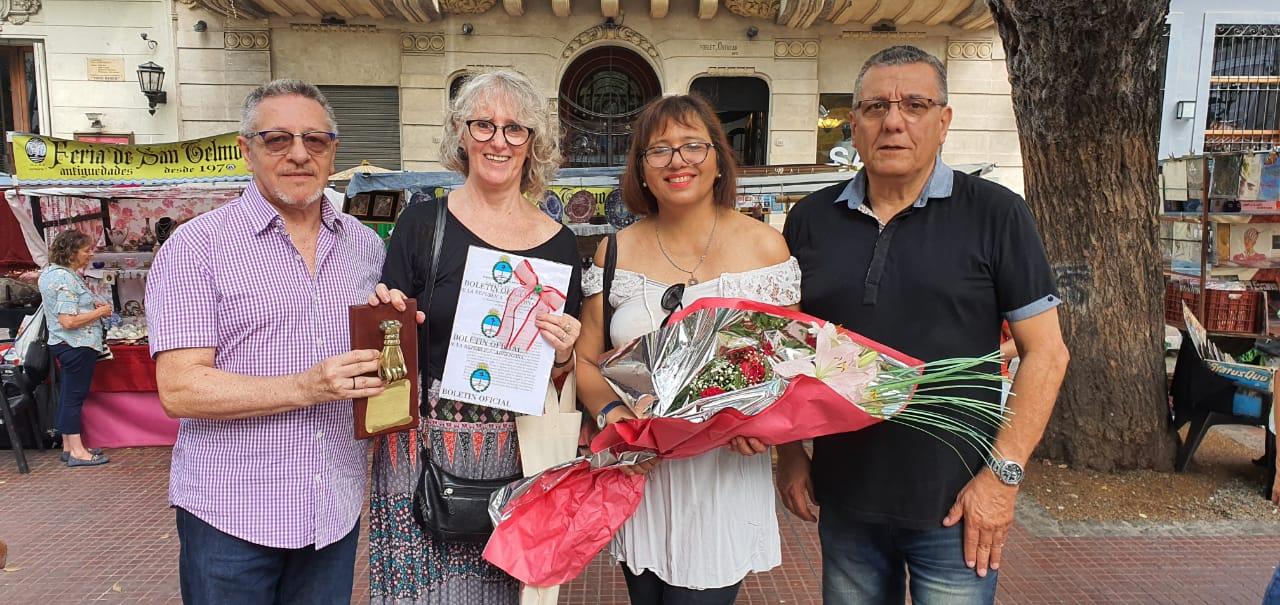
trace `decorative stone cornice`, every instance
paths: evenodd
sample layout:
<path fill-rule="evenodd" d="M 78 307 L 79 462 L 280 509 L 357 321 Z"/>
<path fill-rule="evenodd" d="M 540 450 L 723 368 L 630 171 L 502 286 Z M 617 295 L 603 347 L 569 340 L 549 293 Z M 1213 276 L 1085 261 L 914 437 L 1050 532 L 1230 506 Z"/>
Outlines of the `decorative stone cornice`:
<path fill-rule="evenodd" d="M 707 68 L 707 75 L 722 77 L 745 76 L 751 76 L 757 73 L 756 68 L 751 66 L 713 66 Z"/>
<path fill-rule="evenodd" d="M 270 15 L 255 3 L 233 0 L 175 0 L 179 3 L 195 7 L 203 8 L 233 19 L 258 19 L 265 18 Z"/>
<path fill-rule="evenodd" d="M 869 39 L 892 40 L 899 40 L 903 41 L 923 39 L 928 35 L 924 32 L 894 32 L 872 31 L 851 31 L 845 30 L 838 36 L 843 39 Z"/>
<path fill-rule="evenodd" d="M 430 33 L 406 32 L 401 35 L 401 54 L 439 55 L 444 53 L 446 45 L 446 39 L 442 33 Z"/>
<path fill-rule="evenodd" d="M 749 18 L 758 18 L 772 20 L 776 19 L 780 11 L 781 0 L 724 0 L 725 8 L 736 15 Z"/>
<path fill-rule="evenodd" d="M 951 60 L 963 60 L 984 61 L 991 60 L 993 55 L 993 42 L 990 40 L 957 40 L 949 42 L 947 49 L 947 57 Z"/>
<path fill-rule="evenodd" d="M 30 17 L 39 12 L 41 8 L 41 0 L 0 0 L 0 23 L 7 23 L 15 25 L 23 25 L 29 21 Z"/>
<path fill-rule="evenodd" d="M 375 25 L 353 24 L 322 24 L 294 23 L 290 25 L 291 31 L 306 32 L 341 33 L 374 34 L 379 33 L 379 28 Z"/>
<path fill-rule="evenodd" d="M 784 59 L 815 59 L 819 51 L 819 42 L 815 39 L 777 39 L 774 44 L 774 57 Z"/>
<path fill-rule="evenodd" d="M 257 31 L 224 31 L 224 50 L 246 50 L 261 51 L 270 49 L 270 32 L 263 30 Z"/>
<path fill-rule="evenodd" d="M 643 51 L 656 62 L 660 62 L 661 58 L 655 45 L 641 34 L 632 28 L 625 26 L 604 27 L 603 25 L 598 25 L 582 32 L 573 38 L 565 47 L 562 53 L 562 59 L 570 59 L 582 48 L 592 43 L 603 40 L 615 40 L 627 43 Z"/>
<path fill-rule="evenodd" d="M 456 14 L 481 14 L 488 11 L 496 4 L 497 0 L 439 0 L 440 7 L 442 12 Z"/>

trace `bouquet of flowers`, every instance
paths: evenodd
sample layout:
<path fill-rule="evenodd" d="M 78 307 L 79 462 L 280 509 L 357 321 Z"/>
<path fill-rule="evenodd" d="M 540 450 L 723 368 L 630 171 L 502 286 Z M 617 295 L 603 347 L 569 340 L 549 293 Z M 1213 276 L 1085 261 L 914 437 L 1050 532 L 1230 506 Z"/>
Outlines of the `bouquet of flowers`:
<path fill-rule="evenodd" d="M 985 452 L 990 446 L 986 435 L 1005 421 L 998 405 L 940 390 L 959 386 L 1000 391 L 1002 378 L 994 371 L 1000 354 L 925 363 L 819 319 L 779 307 L 738 299 L 703 299 L 672 317 L 668 325 L 607 354 L 600 365 L 602 375 L 640 418 L 609 425 L 591 444 L 593 455 L 574 460 L 496 491 L 489 509 L 496 529 L 485 550 L 487 560 L 534 587 L 558 584 L 577 576 L 639 505 L 644 477 L 624 475 L 619 468 L 655 457 L 676 458 L 697 456 L 740 436 L 757 438 L 770 445 L 859 430 L 884 420 L 955 433 L 971 446 Z M 940 413 L 939 406 L 951 407 L 951 413 Z M 934 404 L 916 408 L 911 403 Z"/>

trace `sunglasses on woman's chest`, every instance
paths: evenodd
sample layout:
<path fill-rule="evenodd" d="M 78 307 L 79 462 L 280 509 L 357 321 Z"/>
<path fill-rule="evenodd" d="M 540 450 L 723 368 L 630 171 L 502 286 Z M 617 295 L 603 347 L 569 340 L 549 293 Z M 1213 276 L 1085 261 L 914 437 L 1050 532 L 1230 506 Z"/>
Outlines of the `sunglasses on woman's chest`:
<path fill-rule="evenodd" d="M 660 303 L 663 310 L 666 314 L 661 324 L 662 328 L 666 326 L 670 320 L 673 314 L 683 306 L 683 298 L 686 286 L 684 283 L 678 283 L 670 286 L 663 292 Z"/>

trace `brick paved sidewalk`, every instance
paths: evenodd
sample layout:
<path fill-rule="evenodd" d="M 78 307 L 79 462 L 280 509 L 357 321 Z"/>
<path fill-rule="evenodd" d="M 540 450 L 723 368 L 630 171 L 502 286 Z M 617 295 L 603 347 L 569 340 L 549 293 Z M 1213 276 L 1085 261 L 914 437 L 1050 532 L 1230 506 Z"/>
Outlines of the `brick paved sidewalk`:
<path fill-rule="evenodd" d="M 100 468 L 66 469 L 52 452 L 32 455 L 32 475 L 18 475 L 8 451 L 0 451 L 0 535 L 9 545 L 9 571 L 0 573 L 0 604 L 127 603 L 178 603 L 177 544 L 172 511 L 166 507 L 169 450 L 162 448 L 111 450 L 112 463 Z M 1009 542 L 997 600 L 1003 604 L 1056 603 L 1236 603 L 1257 605 L 1280 554 L 1280 523 L 1165 525 L 1157 524 L 1061 525 L 1025 506 Z M 739 604 L 816 604 L 820 602 L 818 545 L 814 528 L 783 515 L 784 566 L 746 580 Z M 618 567 L 601 557 L 576 581 L 562 589 L 561 604 L 572 605 L 627 603 Z M 363 540 L 357 562 L 355 603 L 367 603 L 367 559 Z"/>

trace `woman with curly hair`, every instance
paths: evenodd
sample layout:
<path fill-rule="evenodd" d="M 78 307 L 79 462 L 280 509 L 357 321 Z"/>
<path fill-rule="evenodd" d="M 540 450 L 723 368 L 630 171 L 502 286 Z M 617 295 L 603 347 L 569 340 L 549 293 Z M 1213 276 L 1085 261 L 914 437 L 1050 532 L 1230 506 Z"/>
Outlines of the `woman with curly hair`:
<path fill-rule="evenodd" d="M 472 76 L 461 88 L 447 113 L 441 147 L 441 164 L 464 175 L 466 182 L 443 199 L 408 206 L 394 228 L 378 295 L 386 302 L 407 296 L 426 302 L 428 289 L 434 288 L 419 344 L 422 427 L 380 439 L 375 443 L 370 514 L 370 594 L 374 604 L 513 605 L 519 601 L 519 582 L 482 559 L 484 544 L 444 540 L 422 530 L 412 515 L 413 492 L 427 456 L 445 472 L 463 479 L 480 480 L 514 477 L 521 473 L 514 413 L 440 398 L 439 389 L 469 246 L 477 246 L 509 252 L 514 256 L 542 258 L 575 267 L 563 316 L 542 315 L 536 321 L 542 335 L 555 350 L 553 378 L 570 371 L 573 349 L 579 331 L 580 281 L 579 257 L 574 232 L 543 214 L 535 203 L 559 165 L 558 137 L 543 97 L 523 74 L 506 70 Z M 431 280 L 432 247 L 438 204 L 445 204 L 443 241 L 435 274 Z"/>
<path fill-rule="evenodd" d="M 42 270 L 38 281 L 48 328 L 48 344 L 60 367 L 60 391 L 57 427 L 62 436 L 63 460 L 69 467 L 94 466 L 108 463 L 108 457 L 99 450 L 86 448 L 81 438 L 82 423 L 81 410 L 89 390 L 98 356 L 104 349 L 102 320 L 112 314 L 111 306 L 91 293 L 80 273 L 90 262 L 94 253 L 94 242 L 87 234 L 73 229 L 58 235 L 49 248 L 49 265 Z"/>

